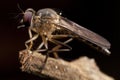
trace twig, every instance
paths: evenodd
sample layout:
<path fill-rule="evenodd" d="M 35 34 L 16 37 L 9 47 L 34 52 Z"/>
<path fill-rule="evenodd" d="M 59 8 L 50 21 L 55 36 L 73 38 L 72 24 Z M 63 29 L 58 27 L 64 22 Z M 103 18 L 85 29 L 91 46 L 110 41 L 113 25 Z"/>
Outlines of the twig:
<path fill-rule="evenodd" d="M 21 70 L 25 72 L 31 73 L 38 76 L 43 77 L 43 79 L 46 78 L 49 80 L 49 79 L 56 80 L 115 80 L 112 77 L 108 76 L 102 72 L 100 71 L 95 62 L 94 59 L 90 59 L 86 57 L 82 57 L 74 61 L 70 62 L 65 61 L 61 59 L 49 58 L 51 57 L 49 57 L 45 66 L 42 71 L 43 72 L 40 72 L 42 68 L 43 63 L 45 58 L 45 56 L 39 53 L 35 52 L 32 53 L 26 50 L 22 50 L 24 51 L 20 51 L 19 56 L 20 62 L 22 65 Z"/>

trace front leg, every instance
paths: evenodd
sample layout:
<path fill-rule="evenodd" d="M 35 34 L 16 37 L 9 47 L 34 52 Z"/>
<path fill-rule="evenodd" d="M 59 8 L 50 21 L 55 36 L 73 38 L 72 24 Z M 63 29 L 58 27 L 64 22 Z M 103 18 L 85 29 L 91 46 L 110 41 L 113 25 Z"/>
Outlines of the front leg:
<path fill-rule="evenodd" d="M 42 42 L 37 48 L 35 51 L 39 52 L 43 52 L 48 50 L 48 38 L 42 35 L 41 38 L 42 38 Z M 45 48 L 43 50 L 42 47 L 45 46 Z"/>
<path fill-rule="evenodd" d="M 40 34 L 37 34 L 33 36 L 32 33 L 31 29 L 29 27 L 28 31 L 30 39 L 25 42 L 25 47 L 26 45 L 27 50 L 31 50 L 31 49 L 33 45 L 33 41 L 37 39 L 39 35 Z M 29 45 L 27 44 L 30 43 Z"/>

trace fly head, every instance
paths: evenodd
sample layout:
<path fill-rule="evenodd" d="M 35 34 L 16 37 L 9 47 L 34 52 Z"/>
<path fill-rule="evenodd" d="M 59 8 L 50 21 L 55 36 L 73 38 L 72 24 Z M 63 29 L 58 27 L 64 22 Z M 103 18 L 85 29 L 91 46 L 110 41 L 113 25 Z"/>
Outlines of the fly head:
<path fill-rule="evenodd" d="M 20 24 L 23 24 L 20 26 L 30 26 L 31 24 L 32 17 L 35 15 L 35 11 L 31 8 L 28 8 L 24 13 L 23 11 L 21 22 L 20 20 Z"/>

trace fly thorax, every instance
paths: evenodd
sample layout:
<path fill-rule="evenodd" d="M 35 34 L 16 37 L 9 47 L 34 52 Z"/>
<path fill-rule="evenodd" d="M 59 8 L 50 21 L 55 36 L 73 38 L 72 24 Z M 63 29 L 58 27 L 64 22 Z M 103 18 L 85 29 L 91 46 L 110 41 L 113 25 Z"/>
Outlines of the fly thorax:
<path fill-rule="evenodd" d="M 39 27 L 41 24 L 40 17 L 38 16 L 34 16 L 32 21 L 33 23 L 34 28 L 35 27 Z"/>
<path fill-rule="evenodd" d="M 51 34 L 55 29 L 55 25 L 51 23 L 43 23 L 42 25 L 41 23 L 41 28 L 43 32 L 46 32 L 46 34 Z"/>

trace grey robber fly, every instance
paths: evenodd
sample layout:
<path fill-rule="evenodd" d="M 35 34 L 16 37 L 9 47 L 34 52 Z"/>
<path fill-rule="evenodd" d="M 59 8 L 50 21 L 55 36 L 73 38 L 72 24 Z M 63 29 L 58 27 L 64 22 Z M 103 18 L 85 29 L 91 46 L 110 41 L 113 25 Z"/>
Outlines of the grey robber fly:
<path fill-rule="evenodd" d="M 21 22 L 24 26 L 24 23 L 28 22 L 29 26 L 28 31 L 30 39 L 25 42 L 25 44 L 28 50 L 32 50 L 31 49 L 33 45 L 33 41 L 37 39 L 40 36 L 42 39 L 42 41 L 36 50 L 37 51 L 41 52 L 49 50 L 48 49 L 48 40 L 57 46 L 53 47 L 49 53 L 52 52 L 57 57 L 56 51 L 70 51 L 72 48 L 68 45 L 66 44 L 73 40 L 73 38 L 76 38 L 87 44 L 104 53 L 109 54 L 110 54 L 110 50 L 109 52 L 110 47 L 110 43 L 104 38 L 88 29 L 81 26 L 72 21 L 68 20 L 68 19 L 63 17 L 58 14 L 57 13 L 57 12 L 52 9 L 48 8 L 38 10 L 38 12 L 34 11 L 32 8 L 28 8 L 23 14 L 23 20 L 22 18 Z M 65 37 L 69 38 L 69 39 L 63 42 L 56 39 L 61 38 L 67 38 Z M 62 46 L 66 47 L 66 49 L 61 49 Z M 32 31 L 36 33 L 34 36 L 32 33 Z M 45 49 L 42 48 L 44 45 Z M 30 43 L 30 45 L 27 44 Z"/>

